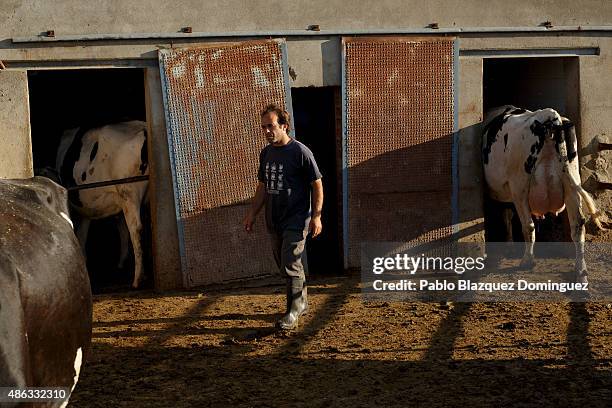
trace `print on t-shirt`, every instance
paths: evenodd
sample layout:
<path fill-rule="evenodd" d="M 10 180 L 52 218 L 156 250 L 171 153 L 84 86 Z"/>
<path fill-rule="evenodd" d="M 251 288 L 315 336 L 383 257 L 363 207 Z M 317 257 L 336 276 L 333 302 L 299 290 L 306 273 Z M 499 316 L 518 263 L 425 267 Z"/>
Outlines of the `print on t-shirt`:
<path fill-rule="evenodd" d="M 273 194 L 277 195 L 284 190 L 284 184 L 283 164 L 278 163 L 274 162 L 267 162 L 265 166 L 267 186 L 267 191 L 269 194 Z"/>

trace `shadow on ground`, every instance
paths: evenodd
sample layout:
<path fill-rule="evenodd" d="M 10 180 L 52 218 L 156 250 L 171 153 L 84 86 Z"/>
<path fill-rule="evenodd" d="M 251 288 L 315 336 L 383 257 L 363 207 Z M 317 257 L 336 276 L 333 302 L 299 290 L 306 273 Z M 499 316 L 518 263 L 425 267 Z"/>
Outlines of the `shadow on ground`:
<path fill-rule="evenodd" d="M 281 286 L 164 294 L 141 294 L 97 297 L 94 307 L 94 336 L 92 348 L 70 405 L 77 407 L 129 406 L 164 407 L 293 406 L 297 407 L 436 406 L 498 407 L 574 406 L 607 407 L 612 403 L 612 363 L 609 324 L 612 313 L 607 305 L 590 303 L 486 304 L 461 304 L 362 302 L 357 277 L 314 280 L 309 289 L 311 309 L 296 332 L 280 333 L 272 328 L 284 303 Z"/>

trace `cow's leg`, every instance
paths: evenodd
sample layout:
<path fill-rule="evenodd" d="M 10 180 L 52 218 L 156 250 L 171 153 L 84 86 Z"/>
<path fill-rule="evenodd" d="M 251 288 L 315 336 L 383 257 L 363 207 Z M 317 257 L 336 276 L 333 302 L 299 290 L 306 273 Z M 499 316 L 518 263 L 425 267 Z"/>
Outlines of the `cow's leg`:
<path fill-rule="evenodd" d="M 90 226 L 91 220 L 88 218 L 82 217 L 79 223 L 76 231 L 76 235 L 80 244 L 83 255 L 87 260 L 86 246 L 88 235 L 88 231 Z"/>
<path fill-rule="evenodd" d="M 524 240 L 525 241 L 524 254 L 520 264 L 520 268 L 529 269 L 534 266 L 534 255 L 533 251 L 535 239 L 535 225 L 532 218 L 528 202 L 528 195 L 523 193 L 522 197 L 512 197 L 515 198 L 514 203 L 521 223 Z"/>
<path fill-rule="evenodd" d="M 502 210 L 502 216 L 506 230 L 506 237 L 505 241 L 508 242 L 513 242 L 513 232 L 512 221 L 513 213 L 512 208 L 506 208 Z"/>
<path fill-rule="evenodd" d="M 126 197 L 122 202 L 122 208 L 130 235 L 134 252 L 134 262 L 135 260 L 133 287 L 137 288 L 141 282 L 143 270 L 142 252 L 140 234 L 142 229 L 142 225 L 140 215 L 140 207 L 136 204 L 141 202 Z"/>
<path fill-rule="evenodd" d="M 118 269 L 122 269 L 124 266 L 126 261 L 129 254 L 129 245 L 130 237 L 128 228 L 124 216 L 120 216 L 118 225 L 118 229 L 120 241 L 120 253 L 118 265 Z"/>
<path fill-rule="evenodd" d="M 587 269 L 584 257 L 585 227 L 586 219 L 581 210 L 581 201 L 582 199 L 579 193 L 573 189 L 569 189 L 571 190 L 565 194 L 565 200 L 570 226 L 572 239 L 575 245 L 576 253 L 575 266 L 576 280 L 577 282 L 586 283 L 588 282 L 587 275 Z"/>

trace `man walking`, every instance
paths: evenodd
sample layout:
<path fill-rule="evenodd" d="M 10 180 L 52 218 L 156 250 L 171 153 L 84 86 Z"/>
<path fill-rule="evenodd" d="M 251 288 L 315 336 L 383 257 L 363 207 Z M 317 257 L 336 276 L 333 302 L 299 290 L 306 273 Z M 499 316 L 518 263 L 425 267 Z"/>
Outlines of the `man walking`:
<path fill-rule="evenodd" d="M 268 105 L 261 114 L 261 127 L 269 144 L 261 151 L 259 160 L 258 183 L 251 207 L 244 218 L 243 223 L 246 231 L 251 233 L 256 216 L 264 205 L 266 225 L 272 241 L 274 257 L 282 275 L 287 278 L 287 312 L 277 323 L 280 328 L 285 330 L 297 327 L 299 317 L 308 309 L 306 280 L 307 266 L 305 243 L 308 232 L 314 238 L 320 234 L 322 229 L 321 217 L 323 198 L 322 176 L 311 151 L 304 145 L 288 135 L 290 128 L 290 118 L 288 113 L 276 105 Z"/>

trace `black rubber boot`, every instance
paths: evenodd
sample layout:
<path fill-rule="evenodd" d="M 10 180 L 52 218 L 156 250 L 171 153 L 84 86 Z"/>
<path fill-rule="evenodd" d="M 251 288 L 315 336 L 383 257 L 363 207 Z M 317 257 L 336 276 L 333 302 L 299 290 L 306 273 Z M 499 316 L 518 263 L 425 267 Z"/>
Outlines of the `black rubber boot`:
<path fill-rule="evenodd" d="M 292 297 L 292 288 L 291 279 L 287 279 L 286 288 L 286 307 L 285 314 L 289 313 L 291 309 Z"/>
<path fill-rule="evenodd" d="M 295 291 L 289 284 L 287 293 L 288 297 L 287 304 L 288 308 L 287 312 L 277 323 L 278 327 L 284 330 L 289 330 L 297 328 L 299 317 L 303 315 L 308 309 L 307 294 L 307 289 L 305 283 L 300 291 Z"/>

